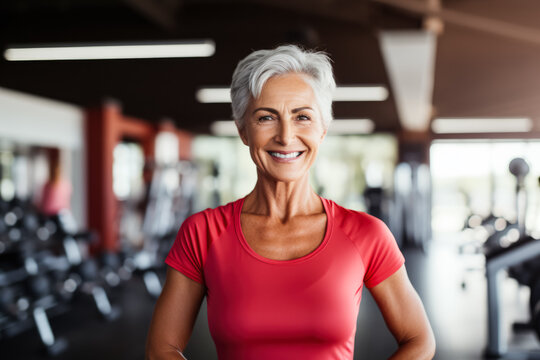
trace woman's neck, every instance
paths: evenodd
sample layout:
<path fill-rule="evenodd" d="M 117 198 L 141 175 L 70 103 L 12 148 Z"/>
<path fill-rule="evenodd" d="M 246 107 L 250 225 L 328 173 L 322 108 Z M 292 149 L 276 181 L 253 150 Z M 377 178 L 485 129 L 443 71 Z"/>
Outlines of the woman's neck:
<path fill-rule="evenodd" d="M 293 182 L 283 182 L 268 178 L 259 174 L 257 182 L 252 192 L 246 196 L 243 207 L 242 212 L 253 214 L 266 216 L 279 219 L 282 223 L 297 215 L 308 215 L 324 211 L 322 204 L 317 194 L 314 192 L 309 183 L 309 174 Z"/>

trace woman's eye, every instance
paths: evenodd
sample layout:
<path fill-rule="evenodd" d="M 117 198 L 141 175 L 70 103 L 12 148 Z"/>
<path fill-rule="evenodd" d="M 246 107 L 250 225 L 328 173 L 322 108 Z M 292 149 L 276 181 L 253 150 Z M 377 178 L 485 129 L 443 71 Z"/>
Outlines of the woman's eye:
<path fill-rule="evenodd" d="M 272 120 L 272 116 L 270 115 L 267 115 L 259 117 L 259 122 L 262 122 Z"/>
<path fill-rule="evenodd" d="M 300 115 L 296 118 L 299 120 L 310 120 L 310 117 L 305 115 Z"/>

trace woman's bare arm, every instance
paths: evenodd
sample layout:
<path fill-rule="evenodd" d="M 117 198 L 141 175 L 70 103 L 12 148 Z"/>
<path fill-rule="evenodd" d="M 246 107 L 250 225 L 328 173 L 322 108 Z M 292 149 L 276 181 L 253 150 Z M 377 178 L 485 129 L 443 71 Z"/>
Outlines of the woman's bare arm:
<path fill-rule="evenodd" d="M 178 271 L 169 267 L 167 271 L 166 281 L 162 292 L 156 303 L 147 339 L 146 348 L 146 360 L 153 360 L 184 359 L 182 353 L 191 335 L 195 320 L 199 311 L 201 303 L 205 294 L 205 287 L 201 284 L 187 277 Z"/>
<path fill-rule="evenodd" d="M 389 329 L 397 340 L 399 347 L 390 359 L 395 360 L 402 360 L 409 359 L 413 360 L 432 359 L 435 353 L 435 339 L 421 300 L 410 282 L 404 265 L 399 270 L 381 283 L 370 289 L 371 292 L 381 311 L 385 321 Z"/>

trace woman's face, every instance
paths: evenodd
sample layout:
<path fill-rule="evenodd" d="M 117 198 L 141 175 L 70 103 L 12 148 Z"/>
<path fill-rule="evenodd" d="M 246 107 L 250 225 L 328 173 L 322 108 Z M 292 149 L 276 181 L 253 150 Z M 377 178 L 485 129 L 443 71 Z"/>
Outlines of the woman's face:
<path fill-rule="evenodd" d="M 305 80 L 305 75 L 292 73 L 270 78 L 265 84 L 259 97 L 251 102 L 246 111 L 244 126 L 239 132 L 243 142 L 249 147 L 251 156 L 258 169 L 259 175 L 267 176 L 277 181 L 288 182 L 298 180 L 306 174 L 315 160 L 319 146 L 326 133 L 312 87 Z"/>

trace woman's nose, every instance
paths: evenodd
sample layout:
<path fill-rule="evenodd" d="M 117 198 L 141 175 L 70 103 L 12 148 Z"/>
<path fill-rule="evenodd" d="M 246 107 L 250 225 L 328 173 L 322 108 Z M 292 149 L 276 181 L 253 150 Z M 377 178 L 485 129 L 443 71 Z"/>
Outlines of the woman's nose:
<path fill-rule="evenodd" d="M 276 138 L 277 142 L 283 145 L 288 145 L 294 137 L 294 130 L 292 125 L 290 121 L 284 120 L 286 121 L 280 121 L 280 124 Z"/>

